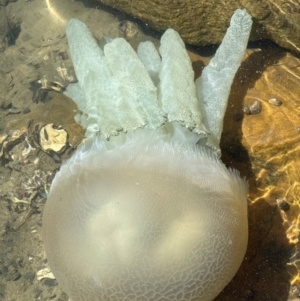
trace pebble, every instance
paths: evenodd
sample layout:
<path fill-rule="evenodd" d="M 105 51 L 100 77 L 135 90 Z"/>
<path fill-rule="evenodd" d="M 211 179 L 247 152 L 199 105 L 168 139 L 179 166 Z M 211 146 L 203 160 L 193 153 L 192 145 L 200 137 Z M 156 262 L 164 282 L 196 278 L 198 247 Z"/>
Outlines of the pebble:
<path fill-rule="evenodd" d="M 33 272 L 28 272 L 24 274 L 23 277 L 28 281 L 31 283 L 32 283 L 35 277 L 35 273 Z"/>
<path fill-rule="evenodd" d="M 22 275 L 18 272 L 17 268 L 12 265 L 11 264 L 8 268 L 7 273 L 5 277 L 5 280 L 8 281 L 14 281 L 18 280 L 21 276 Z"/>
<path fill-rule="evenodd" d="M 5 113 L 5 117 L 6 116 L 10 114 L 18 114 L 22 112 L 22 109 L 14 108 L 10 108 L 12 109 L 8 109 Z"/>
<path fill-rule="evenodd" d="M 50 287 L 57 286 L 58 284 L 56 280 L 57 279 L 53 279 L 47 278 L 43 280 L 43 285 Z"/>
<path fill-rule="evenodd" d="M 0 98 L 0 108 L 4 109 L 8 109 L 11 105 L 12 103 L 10 99 L 8 98 L 4 99 L 6 98 Z"/>
<path fill-rule="evenodd" d="M 282 105 L 282 101 L 276 98 L 270 98 L 268 101 L 269 103 L 275 106 L 281 106 Z"/>
<path fill-rule="evenodd" d="M 26 108 L 23 110 L 23 114 L 27 114 L 31 112 L 30 108 Z"/>
<path fill-rule="evenodd" d="M 250 115 L 255 114 L 259 114 L 261 112 L 262 108 L 261 102 L 257 100 L 255 100 L 250 106 L 246 105 L 244 106 L 243 110 L 245 114 Z"/>
<path fill-rule="evenodd" d="M 284 211 L 288 211 L 290 208 L 290 204 L 286 201 L 283 199 L 277 199 L 276 201 L 279 208 Z"/>
<path fill-rule="evenodd" d="M 243 114 L 240 112 L 235 111 L 233 114 L 233 116 L 232 116 L 235 121 L 239 121 L 243 119 Z"/>

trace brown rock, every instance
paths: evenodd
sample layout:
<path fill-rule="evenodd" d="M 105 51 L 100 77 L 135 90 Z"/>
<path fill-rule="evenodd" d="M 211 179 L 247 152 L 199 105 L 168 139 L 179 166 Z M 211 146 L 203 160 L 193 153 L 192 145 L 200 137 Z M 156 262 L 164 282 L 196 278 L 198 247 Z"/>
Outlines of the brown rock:
<path fill-rule="evenodd" d="M 288 49 L 300 54 L 300 40 L 299 36 L 300 24 L 300 1 L 285 1 L 277 0 L 273 1 L 269 0 L 260 1 L 254 0 L 241 0 L 241 5 L 247 9 L 252 16 L 254 20 L 264 27 L 267 31 L 271 39 L 281 46 Z"/>
<path fill-rule="evenodd" d="M 278 0 L 273 1 L 269 0 L 259 1 L 255 0 L 225 1 L 197 1 L 191 0 L 179 1 L 167 0 L 163 1 L 155 0 L 147 0 L 143 1 L 135 0 L 98 0 L 102 3 L 125 12 L 139 19 L 157 30 L 165 30 L 170 27 L 178 31 L 185 42 L 195 45 L 217 44 L 220 43 L 229 24 L 230 17 L 237 8 L 246 8 L 256 22 L 254 24 L 251 35 L 251 39 L 255 40 L 259 38 L 270 38 L 281 46 L 291 50 L 300 54 L 300 41 L 298 32 L 300 31 L 300 4 L 295 4 L 291 2 Z"/>
<path fill-rule="evenodd" d="M 197 1 L 191 0 L 179 1 L 167 0 L 163 1 L 155 0 L 147 0 L 143 1 L 135 0 L 122 0 L 118 1 L 110 0 L 99 0 L 103 3 L 125 12 L 141 20 L 155 29 L 163 31 L 170 27 L 179 32 L 181 36 L 186 42 L 197 45 L 211 44 L 220 43 L 229 24 L 229 21 L 233 11 L 239 7 L 237 1 L 226 1 L 226 7 L 222 7 L 219 1 Z M 219 16 L 215 19 L 216 14 Z"/>

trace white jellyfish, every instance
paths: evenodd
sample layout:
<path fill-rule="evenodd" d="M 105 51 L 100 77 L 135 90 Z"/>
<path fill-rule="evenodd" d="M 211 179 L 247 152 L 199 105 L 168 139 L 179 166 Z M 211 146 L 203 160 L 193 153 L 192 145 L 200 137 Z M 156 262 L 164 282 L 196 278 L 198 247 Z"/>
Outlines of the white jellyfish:
<path fill-rule="evenodd" d="M 172 301 L 213 300 L 232 278 L 242 262 L 246 249 L 248 237 L 247 206 L 247 184 L 236 171 L 226 168 L 219 158 L 219 144 L 223 126 L 223 119 L 232 82 L 245 51 L 252 23 L 251 18 L 245 10 L 237 10 L 232 17 L 230 26 L 221 45 L 199 79 L 194 82 L 194 73 L 183 42 L 176 31 L 169 29 L 162 35 L 159 54 L 151 42 L 141 43 L 136 53 L 124 39 L 118 38 L 107 42 L 102 50 L 97 44 L 85 24 L 75 19 L 69 20 L 66 33 L 78 83 L 68 87 L 67 94 L 75 101 L 82 112 L 76 119 L 86 128 L 87 141 L 61 167 L 52 184 L 43 217 L 43 235 L 47 257 L 52 271 L 63 290 L 75 301 L 94 301 L 98 300 L 121 301 Z"/>

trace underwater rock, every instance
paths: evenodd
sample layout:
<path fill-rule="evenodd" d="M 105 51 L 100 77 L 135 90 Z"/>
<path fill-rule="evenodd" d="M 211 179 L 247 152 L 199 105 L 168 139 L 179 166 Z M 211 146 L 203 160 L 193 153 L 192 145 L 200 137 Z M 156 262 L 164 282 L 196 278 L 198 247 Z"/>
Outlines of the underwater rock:
<path fill-rule="evenodd" d="M 260 1 L 253 0 L 231 1 L 222 2 L 218 1 L 199 1 L 195 2 L 194 0 L 176 1 L 168 0 L 164 1 L 150 0 L 145 1 L 131 0 L 116 1 L 112 0 L 98 0 L 102 3 L 125 12 L 141 20 L 148 25 L 155 29 L 162 31 L 170 27 L 178 31 L 185 42 L 195 45 L 219 44 L 221 41 L 228 25 L 230 17 L 235 10 L 242 7 L 246 8 L 255 20 L 250 39 L 255 40 L 263 38 L 270 38 L 281 46 L 300 54 L 300 41 L 299 37 L 300 25 L 300 4 L 296 1 L 283 1 L 279 0 L 273 1 L 268 0 Z"/>

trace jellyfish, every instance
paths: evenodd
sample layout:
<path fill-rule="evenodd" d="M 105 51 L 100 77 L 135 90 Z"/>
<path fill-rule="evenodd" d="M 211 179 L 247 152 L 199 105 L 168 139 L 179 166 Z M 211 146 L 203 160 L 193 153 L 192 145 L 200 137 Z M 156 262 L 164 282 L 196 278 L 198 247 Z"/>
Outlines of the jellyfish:
<path fill-rule="evenodd" d="M 226 168 L 220 159 L 220 142 L 223 125 L 223 119 L 232 82 L 246 49 L 252 22 L 246 10 L 238 9 L 232 16 L 230 25 L 218 50 L 195 82 L 191 63 L 182 40 L 175 30 L 169 29 L 161 36 L 159 51 L 150 41 L 142 42 L 135 52 L 123 38 L 107 39 L 100 47 L 85 24 L 76 19 L 69 20 L 66 31 L 70 52 L 79 83 L 68 85 L 66 94 L 76 102 L 81 112 L 75 119 L 86 129 L 86 140 L 61 167 L 53 181 L 43 215 L 43 237 L 47 258 L 51 269 L 62 289 L 75 301 L 168 301 L 212 301 L 235 275 L 244 257 L 248 239 L 247 204 L 247 185 L 236 170 Z"/>

